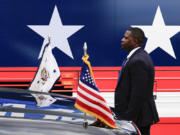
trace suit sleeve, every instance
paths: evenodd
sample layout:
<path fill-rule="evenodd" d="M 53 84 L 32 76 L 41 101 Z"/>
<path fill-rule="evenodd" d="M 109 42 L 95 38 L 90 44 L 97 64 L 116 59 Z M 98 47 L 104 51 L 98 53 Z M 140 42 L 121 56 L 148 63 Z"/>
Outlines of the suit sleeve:
<path fill-rule="evenodd" d="M 137 61 L 133 62 L 129 68 L 130 68 L 130 82 L 131 88 L 130 95 L 129 99 L 128 108 L 125 114 L 124 113 L 124 118 L 128 120 L 132 120 L 136 117 L 140 110 L 142 105 L 147 98 L 148 98 L 148 94 L 149 92 L 147 91 L 148 83 L 148 69 L 145 63 L 145 62 L 138 60 L 140 61 Z"/>

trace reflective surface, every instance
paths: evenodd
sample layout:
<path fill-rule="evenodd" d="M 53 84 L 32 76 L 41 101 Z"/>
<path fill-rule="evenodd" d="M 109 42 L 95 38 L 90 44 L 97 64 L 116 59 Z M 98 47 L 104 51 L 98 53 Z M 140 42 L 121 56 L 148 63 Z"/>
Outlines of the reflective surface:
<path fill-rule="evenodd" d="M 121 135 L 125 135 L 127 134 L 132 135 L 136 133 L 136 131 L 131 123 L 127 122 L 119 121 L 115 121 L 120 128 L 120 130 L 114 129 L 109 129 L 90 126 L 86 129 L 82 127 L 84 120 L 84 114 L 75 108 L 74 107 L 75 100 L 74 98 L 62 95 L 43 93 L 39 93 L 26 90 L 7 88 L 0 88 L 0 134 L 7 135 L 26 135 L 27 133 L 30 135 L 45 135 L 54 134 L 52 135 L 60 134 L 67 135 L 71 134 L 76 135 L 76 134 L 91 135 L 97 135 L 101 134 L 106 135 L 114 135 L 112 134 Z M 45 107 L 36 107 L 36 101 L 32 94 L 49 95 L 56 99 L 56 102 L 55 102 L 49 106 Z M 90 123 L 94 122 L 94 118 L 88 115 L 86 120 Z"/>

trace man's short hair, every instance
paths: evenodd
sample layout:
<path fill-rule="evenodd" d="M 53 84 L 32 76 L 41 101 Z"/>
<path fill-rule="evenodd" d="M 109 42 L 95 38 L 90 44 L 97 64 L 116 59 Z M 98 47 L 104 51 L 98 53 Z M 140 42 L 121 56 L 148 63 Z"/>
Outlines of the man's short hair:
<path fill-rule="evenodd" d="M 131 31 L 131 36 L 135 39 L 136 39 L 139 45 L 142 46 L 143 46 L 145 37 L 145 35 L 142 29 L 135 27 L 131 27 L 127 30 L 130 31 Z"/>

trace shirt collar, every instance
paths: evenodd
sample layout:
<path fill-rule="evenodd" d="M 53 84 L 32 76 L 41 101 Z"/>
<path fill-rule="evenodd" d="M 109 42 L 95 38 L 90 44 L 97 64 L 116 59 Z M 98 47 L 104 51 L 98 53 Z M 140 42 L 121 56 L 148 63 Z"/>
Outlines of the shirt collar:
<path fill-rule="evenodd" d="M 132 50 L 130 52 L 127 56 L 127 59 L 129 59 L 135 52 L 137 50 L 142 47 L 137 47 Z"/>

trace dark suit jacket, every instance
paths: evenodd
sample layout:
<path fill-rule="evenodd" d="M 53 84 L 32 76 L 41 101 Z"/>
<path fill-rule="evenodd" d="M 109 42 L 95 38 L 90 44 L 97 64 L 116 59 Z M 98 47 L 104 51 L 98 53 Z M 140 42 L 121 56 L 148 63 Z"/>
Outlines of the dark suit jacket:
<path fill-rule="evenodd" d="M 147 53 L 147 52 L 140 48 L 130 57 L 122 71 L 121 76 L 116 88 L 115 93 L 115 112 L 118 117 L 122 119 L 130 120 L 134 121 L 137 125 L 141 127 L 149 125 L 155 123 L 159 121 L 159 119 L 154 100 L 153 96 L 154 76 L 154 68 L 153 63 L 150 57 Z"/>

